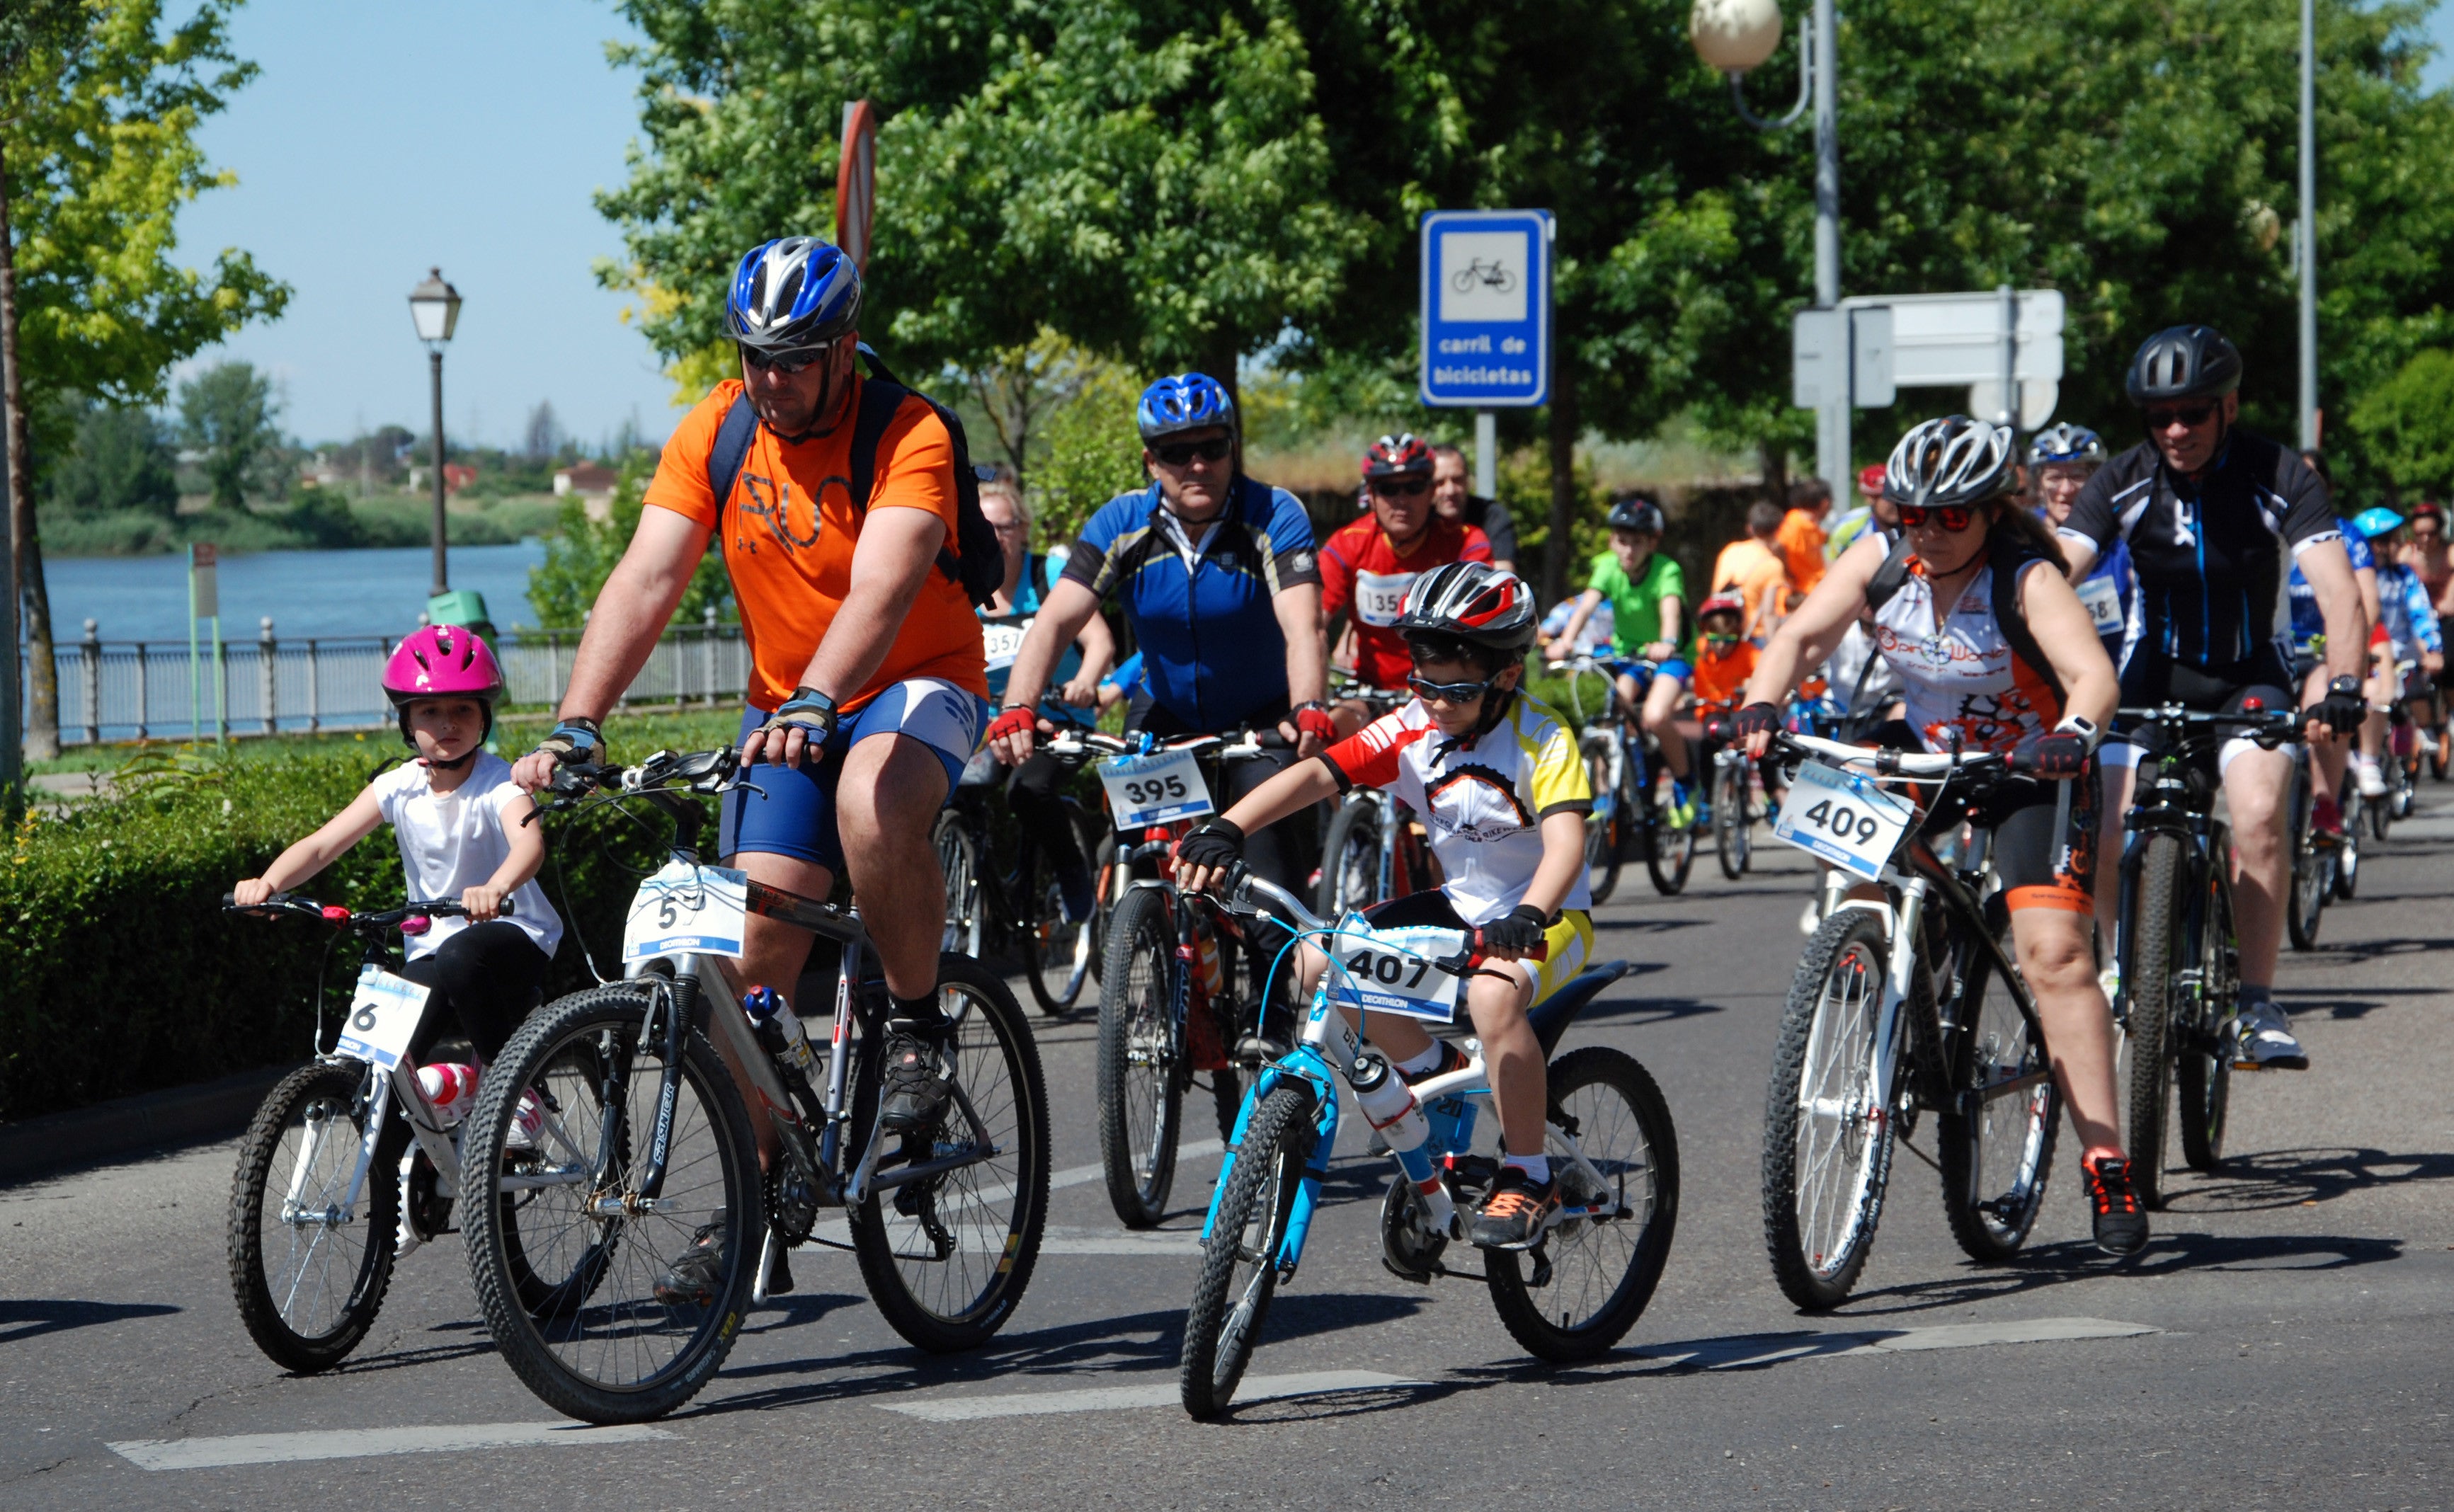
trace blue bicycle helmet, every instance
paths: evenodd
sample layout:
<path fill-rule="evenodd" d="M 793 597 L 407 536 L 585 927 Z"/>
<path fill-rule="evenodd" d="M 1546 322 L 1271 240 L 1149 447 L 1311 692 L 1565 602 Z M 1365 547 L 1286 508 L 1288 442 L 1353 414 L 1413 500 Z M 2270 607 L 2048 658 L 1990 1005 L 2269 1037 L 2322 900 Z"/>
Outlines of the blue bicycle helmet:
<path fill-rule="evenodd" d="M 766 357 L 783 357 L 826 346 L 855 328 L 863 295 L 859 274 L 854 261 L 834 245 L 812 237 L 785 237 L 764 243 L 745 255 L 738 266 L 727 304 L 727 330 L 737 343 Z"/>
<path fill-rule="evenodd" d="M 2363 536 L 2373 541 L 2388 537 L 2406 523 L 2402 515 L 2385 507 L 2373 507 L 2361 512 L 2351 523 Z"/>
<path fill-rule="evenodd" d="M 2107 448 L 2095 431 L 2068 423 L 2062 423 L 2037 433 L 2032 439 L 2026 459 L 2030 465 L 2073 464 L 2100 465 L 2108 460 Z"/>
<path fill-rule="evenodd" d="M 1136 408 L 1136 423 L 1140 436 L 1146 443 L 1187 431 L 1223 427 L 1233 434 L 1237 430 L 1237 416 L 1234 400 L 1220 384 L 1201 372 L 1188 372 L 1155 381 L 1143 393 Z"/>

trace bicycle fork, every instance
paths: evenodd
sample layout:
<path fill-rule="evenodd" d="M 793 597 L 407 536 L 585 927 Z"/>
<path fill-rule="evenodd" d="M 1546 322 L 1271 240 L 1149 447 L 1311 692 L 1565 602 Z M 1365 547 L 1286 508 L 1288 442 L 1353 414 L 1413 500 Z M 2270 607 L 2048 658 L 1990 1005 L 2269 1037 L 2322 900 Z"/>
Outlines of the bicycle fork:
<path fill-rule="evenodd" d="M 1878 1017 L 1873 1047 L 1873 1114 L 1878 1119 L 1890 1119 L 1898 1092 L 1898 1073 L 1905 1059 L 1897 1052 L 1906 1020 L 1904 1011 L 1920 964 L 1918 952 L 1923 905 L 1931 883 L 1921 875 L 1912 875 L 1903 885 L 1901 901 L 1897 911 L 1881 1010 Z"/>

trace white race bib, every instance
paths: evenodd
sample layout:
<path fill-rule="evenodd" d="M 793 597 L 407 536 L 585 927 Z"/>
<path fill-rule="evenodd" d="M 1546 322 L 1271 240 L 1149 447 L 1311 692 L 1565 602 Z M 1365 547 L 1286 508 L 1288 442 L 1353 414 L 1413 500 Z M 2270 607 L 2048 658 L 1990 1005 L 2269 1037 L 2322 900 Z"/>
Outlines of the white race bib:
<path fill-rule="evenodd" d="M 1348 916 L 1329 945 L 1335 963 L 1328 975 L 1329 997 L 1334 1005 L 1374 1013 L 1392 1013 L 1445 1024 L 1453 1021 L 1461 979 L 1433 964 L 1464 949 L 1466 935 L 1460 930 L 1425 926 L 1375 930 L 1356 915 Z"/>
<path fill-rule="evenodd" d="M 682 954 L 741 956 L 748 882 L 742 871 L 673 861 L 641 883 L 631 906 L 624 936 L 623 959 L 626 964 Z"/>
<path fill-rule="evenodd" d="M 430 988 L 370 965 L 364 966 L 336 1044 L 338 1053 L 365 1061 L 387 1072 L 397 1066 L 423 1017 Z"/>
<path fill-rule="evenodd" d="M 1395 625 L 1401 610 L 1406 592 L 1418 574 L 1411 572 L 1396 573 L 1358 572 L 1355 584 L 1355 615 L 1361 623 L 1377 627 L 1389 627 Z"/>
<path fill-rule="evenodd" d="M 1024 619 L 1017 621 L 1000 621 L 983 622 L 981 628 L 987 670 L 994 672 L 1009 670 L 1014 663 L 1032 621 Z"/>
<path fill-rule="evenodd" d="M 2125 624 L 2124 609 L 2121 593 L 2110 576 L 2088 579 L 2078 587 L 2078 595 L 2090 615 L 2095 628 L 2100 635 L 2116 635 L 2122 632 Z"/>
<path fill-rule="evenodd" d="M 1880 876 L 1916 813 L 1913 808 L 1863 778 L 1820 761 L 1809 761 L 1801 766 L 1774 823 L 1773 836 L 1871 881 Z"/>
<path fill-rule="evenodd" d="M 1189 749 L 1136 756 L 1120 756 L 1100 764 L 1098 770 L 1118 829 L 1134 829 L 1211 813 L 1215 809 L 1196 756 Z"/>

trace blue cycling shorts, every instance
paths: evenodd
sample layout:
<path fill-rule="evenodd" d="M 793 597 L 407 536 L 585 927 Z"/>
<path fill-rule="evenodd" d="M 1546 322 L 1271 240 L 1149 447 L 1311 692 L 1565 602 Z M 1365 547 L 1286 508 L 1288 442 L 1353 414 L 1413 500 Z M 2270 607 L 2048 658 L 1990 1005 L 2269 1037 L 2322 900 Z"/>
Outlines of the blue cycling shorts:
<path fill-rule="evenodd" d="M 1645 674 L 1640 666 L 1629 666 L 1626 673 L 1639 683 L 1639 693 L 1650 686 L 1653 675 L 1674 679 L 1683 686 L 1693 685 L 1693 668 L 1684 659 L 1671 658 L 1655 664 L 1653 674 Z"/>
<path fill-rule="evenodd" d="M 748 851 L 788 856 L 841 872 L 844 860 L 833 796 L 846 757 L 855 744 L 875 737 L 901 735 L 915 740 L 935 755 L 945 771 L 948 795 L 978 744 L 990 712 L 987 702 L 944 679 L 921 678 L 893 684 L 843 723 L 824 746 L 820 759 L 797 768 L 763 763 L 741 769 L 742 786 L 725 795 L 721 818 L 718 852 L 727 859 Z M 764 724 L 770 713 L 753 706 L 744 708 L 738 739 Z"/>

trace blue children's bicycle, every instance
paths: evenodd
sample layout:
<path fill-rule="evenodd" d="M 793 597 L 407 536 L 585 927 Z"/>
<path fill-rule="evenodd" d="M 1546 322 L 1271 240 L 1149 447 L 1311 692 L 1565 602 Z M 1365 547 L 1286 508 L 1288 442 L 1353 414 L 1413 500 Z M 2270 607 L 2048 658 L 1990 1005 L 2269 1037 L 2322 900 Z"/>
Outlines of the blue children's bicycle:
<path fill-rule="evenodd" d="M 1339 1081 L 1345 1081 L 1400 1169 L 1382 1204 L 1383 1263 L 1408 1282 L 1478 1273 L 1449 1269 L 1441 1258 L 1499 1172 L 1496 1138 L 1477 1147 L 1475 1133 L 1491 1088 L 1478 1042 L 1465 1040 L 1466 1065 L 1411 1087 L 1335 1008 L 1340 1001 L 1359 1001 L 1368 1016 L 1379 1002 L 1436 999 L 1439 973 L 1451 978 L 1446 997 L 1476 962 L 1459 931 L 1446 932 L 1458 948 L 1443 959 L 1423 953 L 1417 931 L 1376 933 L 1353 918 L 1333 929 L 1284 889 L 1244 873 L 1232 890 L 1230 907 L 1250 917 L 1270 911 L 1333 954 L 1297 1046 L 1262 1069 L 1239 1113 L 1203 1233 L 1204 1261 L 1186 1325 L 1179 1383 L 1186 1410 L 1198 1419 L 1223 1413 L 1243 1375 L 1276 1288 L 1295 1275 L 1337 1137 Z M 1639 1063 L 1618 1049 L 1588 1044 L 1548 1063 L 1548 1152 L 1563 1202 L 1529 1250 L 1482 1252 L 1482 1272 L 1503 1324 L 1533 1354 L 1553 1362 L 1580 1361 L 1604 1353 L 1628 1332 L 1650 1300 L 1668 1255 L 1679 1206 L 1679 1167 L 1673 1123 L 1656 1084 Z M 1533 1007 L 1528 1016 L 1548 1056 L 1583 1007 L 1630 968 L 1618 961 L 1583 972 Z"/>

